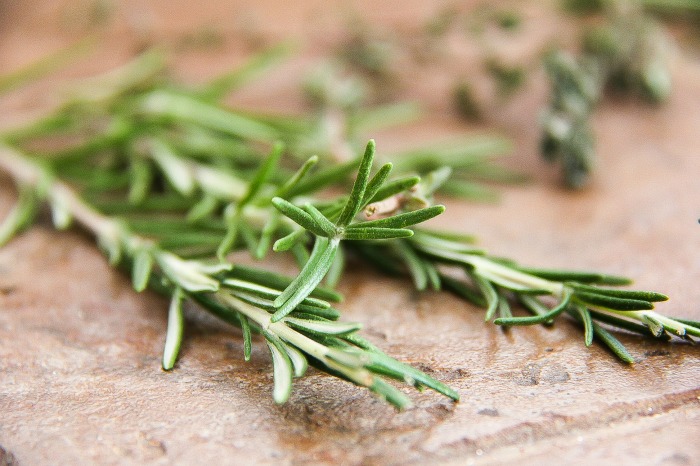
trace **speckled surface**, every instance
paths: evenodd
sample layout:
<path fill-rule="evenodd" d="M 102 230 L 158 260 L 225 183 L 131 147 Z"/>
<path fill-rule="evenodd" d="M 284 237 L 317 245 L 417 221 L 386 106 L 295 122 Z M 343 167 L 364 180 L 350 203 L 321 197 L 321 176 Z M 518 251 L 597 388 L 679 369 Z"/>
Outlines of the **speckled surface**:
<path fill-rule="evenodd" d="M 631 368 L 618 363 L 601 347 L 584 348 L 579 330 L 567 323 L 548 328 L 518 328 L 505 332 L 483 322 L 483 312 L 446 294 L 415 294 L 404 281 L 386 278 L 370 270 L 354 270 L 339 287 L 348 298 L 342 307 L 346 319 L 364 323 L 366 336 L 394 357 L 422 368 L 457 389 L 463 399 L 458 405 L 432 393 L 413 393 L 414 408 L 398 413 L 358 388 L 314 372 L 296 382 L 289 404 L 277 407 L 271 399 L 272 375 L 266 347 L 257 344 L 250 363 L 243 363 L 240 333 L 193 309 L 188 311 L 188 328 L 181 361 L 172 373 L 161 372 L 159 361 L 165 331 L 167 303 L 155 295 L 133 293 L 128 278 L 109 268 L 89 237 L 79 232 L 56 233 L 44 222 L 0 250 L 0 464 L 377 464 L 531 464 L 576 463 L 696 464 L 700 463 L 700 349 L 685 343 L 666 344 L 620 335 L 638 362 Z M 503 188 L 501 202 L 493 206 L 446 200 L 449 212 L 435 224 L 477 234 L 486 249 L 530 265 L 600 270 L 635 277 L 637 287 L 655 289 L 672 297 L 657 310 L 672 315 L 700 320 L 700 61 L 697 52 L 677 51 L 672 66 L 676 86 L 669 104 L 657 109 L 624 100 L 602 105 L 595 117 L 601 167 L 592 185 L 582 193 L 566 193 L 557 186 L 555 170 L 541 165 L 537 157 L 535 116 L 544 99 L 544 87 L 533 78 L 528 88 L 477 128 L 457 121 L 434 89 L 449 81 L 442 75 L 403 89 L 408 94 L 424 97 L 432 117 L 409 130 L 376 134 L 379 150 L 436 136 L 495 127 L 514 139 L 517 148 L 510 163 L 534 175 L 530 185 Z M 332 35 L 335 16 L 314 1 L 283 7 L 275 2 L 240 2 L 246 9 L 212 1 L 189 13 L 186 2 L 179 0 L 166 9 L 165 2 L 121 2 L 117 13 L 123 19 L 138 13 L 154 18 L 156 38 L 171 38 L 209 20 L 222 24 L 238 10 L 257 18 L 260 34 L 272 41 L 302 31 L 302 20 L 315 14 Z M 61 2 L 5 2 L 0 7 L 0 64 L 9 70 L 78 35 L 60 24 Z M 316 41 L 281 73 L 235 97 L 238 104 L 297 108 L 292 77 L 330 40 L 317 28 L 304 36 Z M 7 126 L 52 103 L 46 91 L 80 73 L 68 71 L 52 82 L 0 100 L 0 123 Z M 222 50 L 180 53 L 177 65 L 185 79 L 197 80 L 225 67 L 222 58 L 245 54 L 233 43 Z M 426 17 L 443 3 L 415 2 L 382 5 L 374 16 L 399 27 Z M 82 66 L 98 69 L 127 56 L 117 28 L 105 33 L 108 52 Z M 534 43 L 553 26 L 532 7 L 522 37 Z M 6 178 L 0 178 L 0 216 L 7 212 L 14 195 Z"/>

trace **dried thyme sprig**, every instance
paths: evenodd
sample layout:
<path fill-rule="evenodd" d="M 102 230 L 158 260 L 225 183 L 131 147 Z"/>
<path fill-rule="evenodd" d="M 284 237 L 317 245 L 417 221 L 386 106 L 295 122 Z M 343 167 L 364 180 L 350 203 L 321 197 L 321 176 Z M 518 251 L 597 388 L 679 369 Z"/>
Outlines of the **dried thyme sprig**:
<path fill-rule="evenodd" d="M 54 222 L 58 228 L 66 227 L 73 219 L 93 234 L 107 253 L 113 265 L 123 261 L 131 264 L 134 288 L 141 291 L 150 283 L 157 289 L 171 297 L 163 362 L 163 369 L 173 369 L 181 344 L 184 322 L 182 307 L 185 300 L 190 299 L 224 320 L 243 329 L 245 360 L 250 359 L 252 330 L 263 335 L 271 352 L 274 368 L 274 383 L 273 398 L 278 403 L 287 402 L 291 392 L 292 378 L 304 376 L 310 357 L 324 371 L 369 389 L 398 408 L 409 406 L 411 401 L 399 390 L 384 381 L 383 376 L 403 381 L 418 388 L 429 387 L 457 401 L 460 397 L 454 390 L 424 374 L 389 357 L 356 334 L 362 325 L 335 321 L 340 314 L 327 301 L 316 296 L 338 300 L 338 294 L 305 283 L 302 290 L 294 284 L 299 282 L 259 269 L 248 268 L 227 263 L 209 264 L 196 260 L 186 260 L 164 249 L 150 238 L 135 234 L 123 223 L 98 211 L 78 196 L 71 187 L 56 178 L 50 170 L 8 146 L 0 146 L 0 168 L 11 176 L 17 184 L 33 191 L 37 199 L 43 199 L 52 207 Z M 365 189 L 355 189 L 341 215 L 338 224 L 347 225 L 362 200 Z M 26 223 L 26 215 L 11 215 L 2 230 L 15 232 Z M 285 307 L 284 315 L 280 315 L 276 302 L 287 290 L 294 289 L 294 303 Z M 369 159 L 357 185 L 366 188 Z M 17 210 L 26 211 L 24 194 Z"/>

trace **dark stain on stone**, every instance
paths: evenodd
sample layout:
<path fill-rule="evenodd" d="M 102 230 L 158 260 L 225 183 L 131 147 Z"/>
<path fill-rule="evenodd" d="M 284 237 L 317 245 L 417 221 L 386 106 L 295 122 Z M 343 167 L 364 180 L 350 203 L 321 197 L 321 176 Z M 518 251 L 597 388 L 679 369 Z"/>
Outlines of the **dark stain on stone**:
<path fill-rule="evenodd" d="M 663 357 L 671 355 L 671 352 L 666 350 L 656 349 L 657 350 L 652 350 L 644 352 L 644 356 L 647 357 Z"/>
<path fill-rule="evenodd" d="M 527 386 L 538 385 L 542 382 L 553 383 L 563 383 L 570 380 L 570 375 L 560 363 L 528 363 L 522 368 L 520 375 L 515 377 L 515 382 L 519 385 Z"/>
<path fill-rule="evenodd" d="M 19 463 L 15 456 L 10 452 L 6 450 L 0 445 L 0 466 L 19 466 Z"/>
<path fill-rule="evenodd" d="M 515 382 L 519 385 L 526 386 L 538 385 L 540 377 L 541 369 L 541 365 L 534 363 L 527 363 L 522 369 L 520 375 L 515 378 Z"/>
<path fill-rule="evenodd" d="M 670 456 L 663 459 L 660 463 L 664 465 L 668 464 L 673 465 L 687 465 L 692 464 L 691 459 L 686 454 L 675 453 Z"/>
<path fill-rule="evenodd" d="M 490 408 L 484 408 L 477 411 L 477 414 L 492 417 L 497 417 L 500 415 L 499 414 L 498 410 Z"/>
<path fill-rule="evenodd" d="M 551 383 L 562 383 L 566 382 L 570 380 L 570 375 L 561 364 L 555 363 L 551 363 L 553 364 L 548 364 L 543 367 L 541 373 L 541 380 Z"/>

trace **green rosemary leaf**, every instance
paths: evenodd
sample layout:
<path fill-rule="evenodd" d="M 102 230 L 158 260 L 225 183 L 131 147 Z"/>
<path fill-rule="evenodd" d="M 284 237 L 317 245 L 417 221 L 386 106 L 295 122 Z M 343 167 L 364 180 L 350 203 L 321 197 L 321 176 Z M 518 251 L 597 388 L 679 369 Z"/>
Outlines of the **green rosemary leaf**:
<path fill-rule="evenodd" d="M 153 177 L 151 166 L 147 161 L 137 157 L 132 157 L 130 168 L 131 176 L 131 183 L 129 189 L 128 199 L 130 203 L 138 205 L 144 202 L 144 201 L 148 195 L 152 185 Z"/>
<path fill-rule="evenodd" d="M 561 301 L 549 311 L 535 316 L 523 317 L 500 318 L 494 320 L 494 324 L 507 326 L 522 325 L 528 325 L 545 324 L 549 322 L 567 309 L 571 301 L 572 294 L 569 292 L 565 292 L 561 299 Z M 521 296 L 524 302 L 528 302 L 528 309 L 533 309 L 536 307 L 530 307 L 531 303 L 525 298 L 531 298 L 528 296 Z M 534 312 L 540 312 L 539 309 Z"/>
<path fill-rule="evenodd" d="M 208 195 L 204 195 L 200 201 L 193 205 L 191 209 L 187 212 L 186 221 L 188 223 L 196 223 L 212 215 L 219 206 L 219 201 L 214 196 Z"/>
<path fill-rule="evenodd" d="M 348 335 L 343 338 L 368 351 L 371 362 L 367 365 L 372 371 L 392 377 L 398 380 L 402 380 L 411 385 L 428 387 L 458 402 L 460 398 L 458 393 L 448 386 L 434 379 L 423 372 L 418 370 L 411 366 L 402 363 L 388 356 L 369 342 L 355 335 Z"/>
<path fill-rule="evenodd" d="M 119 264 L 122 258 L 123 253 L 122 246 L 120 243 L 118 238 L 115 238 L 109 235 L 99 235 L 97 238 L 98 246 L 107 256 L 108 262 L 111 266 L 115 266 Z"/>
<path fill-rule="evenodd" d="M 151 252 L 145 248 L 141 248 L 135 253 L 132 268 L 132 280 L 135 291 L 142 292 L 147 286 L 153 267 L 153 258 Z"/>
<path fill-rule="evenodd" d="M 390 163 L 388 163 L 383 165 L 377 173 L 372 177 L 368 183 L 364 193 L 362 203 L 362 207 L 366 206 L 374 197 L 384 184 L 386 180 L 391 172 L 393 165 Z"/>
<path fill-rule="evenodd" d="M 418 185 L 419 191 L 424 199 L 430 197 L 448 181 L 453 172 L 452 167 L 444 166 L 431 171 L 422 176 L 420 184 Z"/>
<path fill-rule="evenodd" d="M 700 321 L 689 320 L 687 319 L 670 317 L 672 319 L 683 324 L 700 329 Z"/>
<path fill-rule="evenodd" d="M 184 318 L 182 306 L 184 295 L 180 288 L 176 288 L 172 296 L 168 316 L 168 325 L 162 363 L 163 369 L 167 371 L 173 368 L 177 359 L 182 341 L 184 326 Z"/>
<path fill-rule="evenodd" d="M 630 331 L 642 335 L 649 335 L 649 330 L 647 326 L 640 324 L 624 318 L 622 318 L 592 309 L 588 309 L 594 320 L 606 323 L 612 326 Z"/>
<path fill-rule="evenodd" d="M 609 289 L 572 283 L 566 283 L 576 290 L 623 299 L 629 299 L 646 301 L 651 302 L 659 302 L 668 300 L 668 297 L 662 294 L 648 291 L 634 290 Z"/>
<path fill-rule="evenodd" d="M 281 293 L 281 291 L 255 283 L 248 282 L 243 280 L 228 278 L 221 283 L 229 289 L 244 291 L 266 299 L 273 300 L 277 298 Z M 326 301 L 308 296 L 299 303 L 323 309 L 327 309 L 330 308 L 330 304 Z"/>
<path fill-rule="evenodd" d="M 397 102 L 377 106 L 370 108 L 362 108 L 357 110 L 351 115 L 349 124 L 356 133 L 375 132 L 384 127 L 392 126 L 409 123 L 416 120 L 420 117 L 422 112 L 419 104 L 415 102 Z"/>
<path fill-rule="evenodd" d="M 257 237 L 257 233 L 249 224 L 245 222 L 241 222 L 239 227 L 240 235 L 243 241 L 249 252 L 251 257 L 254 257 L 258 247 Z"/>
<path fill-rule="evenodd" d="M 227 217 L 227 231 L 217 250 L 217 256 L 221 262 L 224 262 L 226 256 L 234 247 L 238 238 L 239 229 L 242 217 L 242 212 L 232 204 L 227 207 L 225 214 Z"/>
<path fill-rule="evenodd" d="M 345 253 L 343 248 L 338 248 L 334 261 L 325 277 L 324 282 L 327 286 L 334 288 L 339 283 L 345 268 Z"/>
<path fill-rule="evenodd" d="M 318 156 L 314 155 L 307 160 L 283 185 L 279 187 L 274 196 L 283 198 L 288 197 L 289 193 L 296 188 L 301 181 L 313 167 L 317 164 L 319 159 Z"/>
<path fill-rule="evenodd" d="M 301 246 L 299 243 L 304 240 L 307 230 L 305 229 L 300 229 L 294 231 L 283 237 L 277 240 L 273 245 L 273 251 L 280 252 L 287 251 L 291 249 L 295 246 Z"/>
<path fill-rule="evenodd" d="M 102 105 L 113 102 L 131 92 L 152 88 L 158 75 L 163 72 L 166 64 L 166 58 L 162 50 L 155 47 L 140 54 L 134 59 L 115 69 L 96 76 L 84 79 L 71 89 L 71 100 L 83 106 Z"/>
<path fill-rule="evenodd" d="M 26 141 L 36 138 L 43 137 L 58 133 L 64 133 L 75 129 L 78 124 L 72 112 L 66 111 L 60 108 L 58 111 L 39 118 L 27 125 L 11 129 L 5 129 L 0 133 L 0 137 L 5 143 L 17 146 Z"/>
<path fill-rule="evenodd" d="M 347 240 L 382 240 L 398 238 L 405 238 L 413 236 L 413 231 L 409 229 L 397 228 L 375 228 L 369 227 L 367 228 L 360 228 L 346 229 L 342 234 L 342 239 Z"/>
<path fill-rule="evenodd" d="M 272 239 L 279 227 L 281 218 L 279 211 L 273 210 L 270 215 L 261 232 L 257 248 L 255 252 L 254 257 L 259 260 L 264 258 L 269 250 L 272 242 Z"/>
<path fill-rule="evenodd" d="M 160 139 L 155 139 L 151 141 L 151 150 L 150 154 L 155 162 L 157 163 L 171 184 L 178 192 L 184 196 L 188 196 L 192 194 L 195 188 L 195 180 L 187 164 L 174 152 L 170 146 Z"/>
<path fill-rule="evenodd" d="M 319 335 L 342 335 L 354 332 L 362 328 L 362 325 L 358 323 L 322 321 L 310 320 L 306 320 L 293 317 L 286 317 L 284 321 L 289 325 L 300 330 Z"/>
<path fill-rule="evenodd" d="M 280 142 L 276 142 L 268 156 L 259 168 L 249 184 L 247 191 L 243 197 L 238 203 L 239 209 L 247 204 L 258 194 L 264 183 L 269 180 L 277 166 L 284 150 L 284 145 Z"/>
<path fill-rule="evenodd" d="M 93 37 L 88 37 L 39 59 L 18 70 L 6 75 L 0 76 L 0 95 L 8 92 L 27 83 L 50 73 L 90 50 L 93 46 L 95 41 Z"/>
<path fill-rule="evenodd" d="M 310 253 L 303 244 L 298 243 L 293 245 L 290 249 L 290 251 L 296 262 L 299 269 L 303 269 L 303 268 L 310 258 Z"/>
<path fill-rule="evenodd" d="M 284 350 L 289 358 L 292 364 L 294 371 L 294 377 L 302 377 L 306 372 L 308 368 L 308 362 L 305 356 L 298 350 L 294 347 L 286 343 L 282 340 L 279 340 L 281 346 Z"/>
<path fill-rule="evenodd" d="M 487 308 L 485 316 L 485 321 L 490 321 L 494 316 L 499 304 L 499 297 L 498 293 L 490 281 L 486 279 L 479 274 L 475 273 L 471 273 L 471 276 L 475 284 L 482 294 L 487 303 Z"/>
<path fill-rule="evenodd" d="M 156 212 L 160 213 L 167 212 L 181 212 L 186 211 L 191 208 L 191 201 L 179 194 L 173 193 L 165 194 L 152 194 L 139 205 L 135 205 L 130 202 L 119 199 L 94 199 L 91 204 L 105 214 L 110 216 L 125 215 L 136 213 L 140 214 L 152 212 Z"/>
<path fill-rule="evenodd" d="M 331 266 L 339 244 L 338 240 L 331 240 L 318 236 L 309 260 L 299 274 L 293 281 L 274 302 L 275 307 L 278 309 L 272 317 L 272 322 L 277 322 L 292 311 L 321 281 Z"/>
<path fill-rule="evenodd" d="M 650 310 L 654 307 L 652 303 L 648 301 L 635 299 L 617 298 L 606 295 L 576 290 L 574 294 L 575 299 L 586 304 L 597 306 L 601 306 L 606 308 L 625 311 L 642 310 Z"/>
<path fill-rule="evenodd" d="M 51 211 L 52 223 L 57 230 L 65 230 L 70 226 L 72 219 L 72 215 L 69 208 L 65 204 L 63 199 L 55 197 L 49 200 Z"/>
<path fill-rule="evenodd" d="M 348 226 L 346 231 L 355 229 L 380 228 L 389 228 L 398 229 L 424 222 L 444 212 L 446 208 L 442 205 L 437 205 L 410 212 L 407 212 L 382 219 L 356 223 Z"/>
<path fill-rule="evenodd" d="M 289 316 L 291 317 L 304 318 L 308 320 L 317 320 L 332 321 L 337 320 L 340 316 L 340 312 L 336 309 L 328 307 L 324 308 L 303 303 L 299 303 Z M 239 300 L 269 312 L 275 312 L 276 310 L 271 300 L 243 292 L 239 291 L 235 293 L 235 298 Z"/>
<path fill-rule="evenodd" d="M 219 76 L 202 87 L 197 93 L 202 99 L 214 101 L 220 100 L 232 91 L 237 89 L 258 77 L 270 68 L 289 56 L 293 48 L 287 43 L 274 46 L 264 50 L 251 57 L 244 65 L 239 67 L 232 71 Z"/>
<path fill-rule="evenodd" d="M 281 404 L 285 403 L 288 399 L 291 393 L 292 385 L 292 379 L 294 372 L 294 368 L 290 359 L 287 353 L 281 345 L 278 339 L 267 332 L 264 332 L 265 337 L 273 359 L 273 371 L 274 383 L 273 398 L 276 403 Z"/>
<path fill-rule="evenodd" d="M 593 341 L 594 333 L 593 324 L 590 312 L 583 306 L 574 306 L 579 315 L 583 324 L 584 328 L 584 340 L 586 346 L 590 346 Z"/>
<path fill-rule="evenodd" d="M 523 267 L 517 267 L 518 270 L 541 278 L 557 281 L 574 282 L 615 286 L 622 286 L 631 284 L 631 280 L 625 277 L 606 275 L 593 272 L 585 272 L 549 269 L 539 269 Z"/>
<path fill-rule="evenodd" d="M 37 208 L 37 201 L 33 190 L 28 187 L 20 187 L 18 200 L 9 213 L 0 225 L 0 246 L 2 246 L 12 239 L 18 233 L 32 222 L 36 214 Z"/>
<path fill-rule="evenodd" d="M 252 342 L 251 329 L 250 324 L 247 317 L 241 313 L 237 313 L 238 320 L 239 320 L 242 332 L 244 344 L 243 346 L 244 352 L 244 359 L 246 362 L 250 361 L 252 353 Z"/>
<path fill-rule="evenodd" d="M 486 307 L 487 303 L 482 294 L 477 290 L 469 286 L 465 283 L 461 281 L 442 274 L 440 276 L 441 280 L 441 284 L 443 288 L 468 301 L 480 307 Z"/>
<path fill-rule="evenodd" d="M 291 198 L 312 192 L 318 191 L 330 185 L 339 183 L 345 180 L 355 169 L 356 165 L 356 161 L 350 161 L 345 163 L 332 165 L 311 175 L 300 181 L 294 186 L 287 190 L 286 197 Z"/>
<path fill-rule="evenodd" d="M 374 140 L 370 140 L 367 145 L 365 152 L 361 160 L 356 179 L 347 202 L 336 224 L 341 227 L 348 226 L 362 207 L 363 198 L 368 184 L 371 169 L 375 153 L 375 145 Z"/>
<path fill-rule="evenodd" d="M 333 237 L 337 234 L 336 226 L 329 220 L 317 209 L 310 203 L 305 203 L 304 210 L 310 215 L 317 226 L 326 233 L 322 236 Z"/>
<path fill-rule="evenodd" d="M 261 142 L 271 142 L 279 138 L 276 130 L 268 125 L 230 110 L 222 108 L 186 95 L 164 90 L 155 90 L 143 97 L 138 110 L 143 114 L 181 123 L 188 123 L 202 126 L 234 136 Z"/>
<path fill-rule="evenodd" d="M 495 190 L 484 186 L 478 183 L 453 178 L 447 180 L 440 185 L 440 191 L 446 195 L 487 203 L 496 203 L 499 199 L 499 195 Z"/>
<path fill-rule="evenodd" d="M 306 318 L 311 319 L 310 315 L 317 319 L 323 319 L 333 321 L 338 320 L 341 314 L 337 309 L 331 307 L 327 308 L 322 308 L 313 306 L 309 306 L 301 302 L 290 315 L 293 317 Z M 270 310 L 275 311 L 274 307 Z"/>
<path fill-rule="evenodd" d="M 661 337 L 665 332 L 665 328 L 663 324 L 658 320 L 648 315 L 642 315 L 642 322 L 645 323 L 652 335 L 657 338 Z"/>
<path fill-rule="evenodd" d="M 218 318 L 227 323 L 237 327 L 241 327 L 240 314 L 236 307 L 228 303 L 225 305 L 213 295 L 205 293 L 189 293 L 188 297 Z M 158 288 L 157 281 L 151 280 L 149 286 Z"/>
<path fill-rule="evenodd" d="M 294 279 L 269 271 L 251 267 L 240 264 L 236 264 L 230 271 L 226 273 L 226 278 L 235 278 L 268 287 L 277 290 L 283 290 L 289 286 Z M 340 302 L 343 298 L 341 294 L 333 290 L 322 287 L 316 287 L 310 294 L 310 296 L 332 302 Z"/>
<path fill-rule="evenodd" d="M 194 246 L 200 246 L 207 249 L 209 251 L 216 251 L 221 241 L 221 233 L 205 232 L 178 232 L 167 235 L 159 235 L 157 239 L 157 243 L 161 249 L 170 250 L 176 248 L 186 248 Z"/>
<path fill-rule="evenodd" d="M 202 270 L 201 265 L 193 261 L 185 261 L 171 253 L 161 251 L 155 258 L 158 264 L 165 274 L 173 283 L 178 284 L 185 290 L 193 293 L 202 292 L 212 292 L 219 290 L 219 283 L 208 275 Z"/>
<path fill-rule="evenodd" d="M 534 315 L 529 317 L 541 317 L 546 315 L 552 310 L 544 304 L 541 301 L 537 296 L 533 296 L 528 294 L 518 294 L 517 297 L 518 301 L 522 304 L 525 309 L 529 311 Z M 551 325 L 555 322 L 551 319 L 541 322 L 544 325 Z"/>
<path fill-rule="evenodd" d="M 416 176 L 407 176 L 388 182 L 381 186 L 373 197 L 369 200 L 369 204 L 378 202 L 411 189 L 417 185 L 420 181 L 420 177 Z"/>
<path fill-rule="evenodd" d="M 392 155 L 396 171 L 404 173 L 409 172 L 424 173 L 445 166 L 456 168 L 466 168 L 476 163 L 480 163 L 489 158 L 507 153 L 512 150 L 512 144 L 510 140 L 499 136 L 491 136 L 487 135 L 481 136 L 468 135 L 448 140 L 441 144 L 431 143 L 430 147 L 406 151 Z"/>
<path fill-rule="evenodd" d="M 383 381 L 376 376 L 373 380 L 373 384 L 369 387 L 371 391 L 377 394 L 381 398 L 393 405 L 399 409 L 403 409 L 411 406 L 411 402 L 409 398 L 393 386 Z"/>
<path fill-rule="evenodd" d="M 462 242 L 434 235 L 421 228 L 417 229 L 414 229 L 414 235 L 411 240 L 411 242 L 427 247 L 436 252 L 440 251 L 447 252 L 452 252 L 460 254 L 483 254 L 483 251 L 476 249 L 469 244 Z"/>
<path fill-rule="evenodd" d="M 483 269 L 482 267 L 478 272 L 481 277 L 488 280 L 494 284 L 518 293 L 539 294 L 551 294 L 550 290 L 546 288 L 538 288 L 532 286 L 540 283 L 535 283 L 531 284 L 525 281 L 527 277 L 513 277 L 506 272 L 502 274 L 498 271 Z M 524 279 L 520 282 L 519 278 Z"/>
<path fill-rule="evenodd" d="M 382 254 L 381 248 L 373 246 L 367 243 L 359 242 L 350 243 L 350 247 L 364 259 L 386 274 L 394 276 L 398 276 L 402 275 L 404 271 L 399 263 L 393 257 Z"/>
<path fill-rule="evenodd" d="M 315 220 L 308 212 L 279 197 L 272 198 L 272 203 L 277 209 L 299 225 L 317 235 L 323 237 L 329 237 L 326 231 Z"/>
<path fill-rule="evenodd" d="M 629 364 L 633 364 L 635 361 L 632 355 L 627 350 L 622 343 L 609 332 L 594 322 L 592 325 L 596 337 L 601 341 L 622 361 Z"/>
<path fill-rule="evenodd" d="M 416 289 L 422 291 L 426 289 L 429 279 L 425 264 L 412 248 L 404 241 L 399 240 L 391 243 L 391 249 L 397 253 L 397 255 L 401 257 L 407 268 L 413 280 Z"/>
<path fill-rule="evenodd" d="M 506 297 L 500 296 L 498 304 L 498 310 L 499 318 L 504 319 L 508 319 L 513 317 L 512 312 L 510 306 Z"/>

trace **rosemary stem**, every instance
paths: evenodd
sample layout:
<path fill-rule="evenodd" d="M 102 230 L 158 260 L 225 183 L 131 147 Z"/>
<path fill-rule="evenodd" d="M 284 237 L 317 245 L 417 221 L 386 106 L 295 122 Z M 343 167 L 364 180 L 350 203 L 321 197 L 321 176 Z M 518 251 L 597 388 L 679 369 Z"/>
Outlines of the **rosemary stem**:
<path fill-rule="evenodd" d="M 66 185 L 60 181 L 52 180 L 52 175 L 47 169 L 23 156 L 20 152 L 4 144 L 0 144 L 0 168 L 6 172 L 20 184 L 33 186 L 45 192 L 46 197 L 51 201 L 59 203 L 67 208 L 73 217 L 86 228 L 98 236 L 113 236 L 120 227 L 116 222 L 104 216 L 84 202 Z M 45 182 L 47 186 L 42 186 Z"/>
<path fill-rule="evenodd" d="M 605 312 L 636 320 L 644 323 L 646 318 L 650 318 L 659 322 L 668 330 L 674 331 L 677 335 L 681 336 L 687 333 L 698 336 L 698 332 L 696 328 L 670 318 L 664 316 L 654 311 L 645 310 L 633 311 L 620 311 L 596 307 L 594 309 L 598 311 Z"/>
<path fill-rule="evenodd" d="M 561 298 L 564 294 L 565 288 L 563 284 L 554 282 L 525 273 L 497 263 L 481 256 L 466 254 L 466 261 L 472 265 L 479 272 L 485 273 L 491 276 L 500 277 L 532 289 L 541 290 L 546 290 L 556 297 Z"/>
<path fill-rule="evenodd" d="M 356 383 L 363 386 L 373 386 L 373 377 L 371 373 L 362 367 L 350 367 L 332 360 L 334 350 L 315 341 L 288 326 L 284 318 L 277 322 L 272 322 L 270 314 L 266 311 L 257 308 L 230 295 L 223 291 L 219 291 L 216 296 L 222 301 L 230 305 L 256 323 L 263 330 L 274 334 L 335 370 L 339 371 Z"/>

